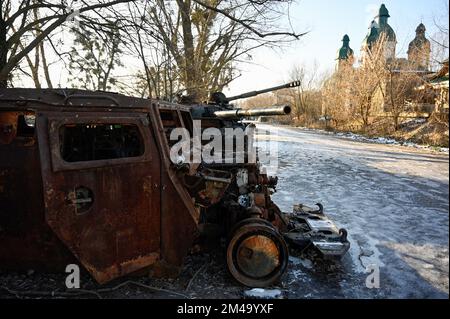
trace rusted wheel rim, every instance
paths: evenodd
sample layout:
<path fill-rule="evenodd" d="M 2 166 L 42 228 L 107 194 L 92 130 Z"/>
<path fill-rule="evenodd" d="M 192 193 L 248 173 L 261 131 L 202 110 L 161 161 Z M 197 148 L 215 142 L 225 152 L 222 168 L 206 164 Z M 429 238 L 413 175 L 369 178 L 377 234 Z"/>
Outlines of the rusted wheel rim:
<path fill-rule="evenodd" d="M 273 272 L 280 263 L 279 258 L 280 253 L 277 246 L 272 239 L 264 235 L 254 235 L 244 239 L 237 249 L 236 260 L 240 270 L 247 275 L 256 278 L 261 278 L 266 276 Z"/>
<path fill-rule="evenodd" d="M 270 226 L 259 223 L 247 224 L 236 230 L 233 237 L 230 242 L 227 251 L 227 263 L 230 271 L 234 278 L 243 284 L 252 287 L 265 287 L 271 285 L 283 274 L 286 269 L 288 260 L 288 252 L 286 244 L 284 240 L 277 230 Z"/>
<path fill-rule="evenodd" d="M 264 219 L 260 218 L 248 218 L 240 221 L 234 225 L 229 233 L 228 243 L 231 239 L 232 239 L 237 230 L 238 230 L 244 226 L 244 225 L 251 224 L 260 224 L 268 226 L 272 228 L 274 227 L 270 222 Z"/>

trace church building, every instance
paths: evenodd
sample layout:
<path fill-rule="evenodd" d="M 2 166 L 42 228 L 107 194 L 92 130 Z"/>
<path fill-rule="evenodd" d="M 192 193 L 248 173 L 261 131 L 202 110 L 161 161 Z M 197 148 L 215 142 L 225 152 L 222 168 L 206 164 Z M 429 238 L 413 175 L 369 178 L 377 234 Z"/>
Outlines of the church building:
<path fill-rule="evenodd" d="M 408 58 L 398 58 L 396 54 L 397 41 L 397 37 L 395 32 L 389 23 L 390 13 L 383 3 L 379 10 L 378 16 L 371 22 L 368 32 L 362 43 L 359 63 L 364 64 L 369 56 L 376 43 L 383 37 L 385 42 L 383 50 L 385 59 L 387 63 L 394 65 L 400 70 L 429 71 L 430 63 L 431 45 L 425 34 L 426 28 L 421 22 L 416 29 L 416 37 L 410 43 L 408 49 Z M 353 66 L 355 59 L 353 51 L 349 45 L 350 38 L 346 34 L 342 40 L 343 46 L 338 50 L 337 62 L 337 69 L 341 65 L 349 65 Z"/>
<path fill-rule="evenodd" d="M 368 32 L 362 43 L 360 54 L 359 64 L 363 66 L 375 55 L 374 50 L 377 44 L 382 42 L 383 46 L 379 52 L 383 55 L 386 66 L 390 73 L 394 75 L 406 72 L 416 74 L 423 78 L 430 73 L 430 64 L 431 46 L 430 42 L 426 37 L 426 29 L 423 23 L 419 24 L 416 29 L 416 36 L 409 44 L 406 58 L 397 57 L 397 37 L 395 32 L 389 23 L 390 13 L 383 3 L 379 9 L 378 14 L 370 24 Z M 336 68 L 337 73 L 353 68 L 355 61 L 354 53 L 349 44 L 351 40 L 347 34 L 342 39 L 342 47 L 338 50 Z M 379 114 L 390 111 L 390 104 L 386 94 L 379 92 L 374 92 L 374 99 L 378 101 L 375 106 L 375 113 Z M 381 87 L 386 86 L 386 83 L 382 83 Z"/>

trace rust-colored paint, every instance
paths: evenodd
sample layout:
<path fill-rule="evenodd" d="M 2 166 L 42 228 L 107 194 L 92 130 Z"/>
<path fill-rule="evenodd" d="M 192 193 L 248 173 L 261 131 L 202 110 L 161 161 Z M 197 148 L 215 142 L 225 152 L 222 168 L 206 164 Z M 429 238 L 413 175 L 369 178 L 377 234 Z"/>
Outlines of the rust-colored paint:
<path fill-rule="evenodd" d="M 237 256 L 237 263 L 243 272 L 250 276 L 263 277 L 268 275 L 275 270 L 279 263 L 279 252 L 275 243 L 268 237 L 259 235 L 255 235 L 245 239 L 239 246 Z"/>
<path fill-rule="evenodd" d="M 163 129 L 157 113 L 157 108 L 179 109 L 170 104 L 155 104 L 150 100 L 133 98 L 115 94 L 67 90 L 1 89 L 0 94 L 0 128 L 4 128 L 0 150 L 0 251 L 0 268 L 29 269 L 49 269 L 63 272 L 67 263 L 73 263 L 76 258 L 100 284 L 158 263 L 169 268 L 181 266 L 197 233 L 198 211 L 172 170 L 167 146 L 162 134 Z M 124 123 L 137 125 L 145 143 L 145 153 L 140 157 L 97 161 L 68 163 L 63 160 L 60 153 L 58 129 L 61 125 L 87 123 Z M 25 112 L 36 114 L 36 127 L 33 136 L 17 137 L 17 114 Z M 84 199 L 93 204 L 85 211 L 79 212 L 75 201 L 78 189 L 83 189 L 94 198 Z M 67 95 L 76 95 L 76 99 L 67 99 Z"/>
<path fill-rule="evenodd" d="M 36 125 L 40 151 L 42 174 L 47 223 L 100 284 L 128 273 L 134 268 L 125 268 L 121 266 L 134 259 L 160 253 L 160 198 L 159 194 L 160 176 L 159 158 L 149 128 L 141 124 L 140 128 L 145 141 L 145 154 L 139 159 L 127 159 L 73 163 L 65 163 L 61 157 L 59 141 L 59 127 L 64 124 L 73 123 L 97 123 L 102 119 L 108 123 L 139 123 L 139 113 L 134 116 L 117 116 L 100 113 L 76 113 L 70 112 L 56 113 L 47 111 L 38 113 Z M 82 187 L 92 192 L 92 205 L 89 210 L 80 215 L 76 210 L 76 206 L 70 200 L 70 194 L 77 187 Z M 154 191 L 148 191 L 149 179 L 154 185 Z M 145 258 L 153 262 L 155 258 Z"/>
<path fill-rule="evenodd" d="M 37 143 L 29 144 L 29 138 L 18 137 L 8 144 L 0 144 L 0 267 L 4 269 L 25 270 L 29 269 L 59 271 L 64 272 L 65 265 L 72 263 L 76 260 L 54 234 L 50 228 L 45 222 L 45 213 L 39 155 Z"/>
<path fill-rule="evenodd" d="M 9 144 L 15 139 L 17 132 L 17 118 L 19 113 L 17 112 L 3 112 L 5 113 L 0 113 L 0 143 L 3 144 Z"/>

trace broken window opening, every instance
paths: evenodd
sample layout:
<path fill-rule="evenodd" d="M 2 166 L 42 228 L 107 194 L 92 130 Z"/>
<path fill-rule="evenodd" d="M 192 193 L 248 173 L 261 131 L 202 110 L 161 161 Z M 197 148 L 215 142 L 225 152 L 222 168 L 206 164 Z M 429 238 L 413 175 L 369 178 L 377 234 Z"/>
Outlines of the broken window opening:
<path fill-rule="evenodd" d="M 180 111 L 180 113 L 182 117 L 184 124 L 186 128 L 189 132 L 191 137 L 192 135 L 193 137 L 193 121 L 190 113 L 185 111 Z"/>
<path fill-rule="evenodd" d="M 60 151 L 63 160 L 67 162 L 79 162 L 138 157 L 144 154 L 145 148 L 142 136 L 137 125 L 129 124 L 68 124 L 61 127 L 59 132 L 60 140 Z"/>
<path fill-rule="evenodd" d="M 179 140 L 172 141 L 174 140 L 170 140 L 170 136 L 173 129 L 183 127 L 181 123 L 181 121 L 177 111 L 175 110 L 160 110 L 160 116 L 164 130 L 166 138 L 166 140 L 169 146 L 170 147 L 174 145 L 178 142 L 179 142 L 181 138 L 181 136 Z"/>
<path fill-rule="evenodd" d="M 0 112 L 0 144 L 9 144 L 15 142 L 21 143 L 25 146 L 30 146 L 34 144 L 29 142 L 34 140 L 35 132 L 35 117 L 34 113 L 30 112 L 8 112 Z"/>
<path fill-rule="evenodd" d="M 20 137 L 33 137 L 35 133 L 35 116 L 30 114 L 20 114 L 18 117 L 17 136 Z"/>

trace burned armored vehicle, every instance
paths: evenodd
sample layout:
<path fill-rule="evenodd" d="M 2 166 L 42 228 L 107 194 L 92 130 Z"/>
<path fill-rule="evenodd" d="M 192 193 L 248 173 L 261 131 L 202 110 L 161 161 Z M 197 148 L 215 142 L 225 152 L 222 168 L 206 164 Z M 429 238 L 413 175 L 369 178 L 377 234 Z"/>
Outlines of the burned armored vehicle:
<path fill-rule="evenodd" d="M 253 124 L 242 121 L 245 117 L 288 114 L 291 109 L 287 106 L 256 110 L 236 110 L 222 93 L 213 94 L 209 104 L 187 105 L 124 96 L 119 94 L 68 89 L 0 89 L 0 269 L 30 269 L 62 272 L 69 263 L 79 263 L 100 283 L 105 283 L 119 277 L 144 270 L 156 276 L 172 275 L 177 273 L 194 244 L 215 240 L 225 243 L 228 269 L 236 280 L 247 286 L 264 287 L 273 284 L 286 270 L 289 252 L 287 244 L 305 250 L 312 250 L 325 257 L 341 257 L 349 248 L 345 230 L 339 230 L 323 213 L 321 205 L 316 209 L 297 204 L 291 214 L 282 213 L 270 197 L 276 191 L 277 177 L 266 176 L 257 158 L 251 161 L 246 147 L 242 155 L 243 162 L 235 160 L 241 152 L 235 147 L 215 161 L 193 160 L 182 151 L 172 151 L 180 145 L 195 153 L 196 148 L 204 149 L 208 141 L 197 140 L 196 133 L 212 129 L 221 132 L 231 128 L 250 129 Z M 187 144 L 174 132 L 188 133 Z M 244 147 L 252 143 L 251 134 L 244 138 Z M 253 92 L 236 98 L 248 97 L 262 92 Z M 273 89 L 296 85 L 291 84 Z"/>

